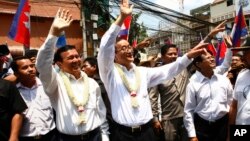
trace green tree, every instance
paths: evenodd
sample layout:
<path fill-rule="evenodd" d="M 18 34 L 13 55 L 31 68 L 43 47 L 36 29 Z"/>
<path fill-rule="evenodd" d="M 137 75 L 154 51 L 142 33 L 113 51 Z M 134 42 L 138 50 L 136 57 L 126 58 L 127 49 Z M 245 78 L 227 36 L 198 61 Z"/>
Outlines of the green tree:
<path fill-rule="evenodd" d="M 148 37 L 145 26 L 144 27 L 143 23 L 139 24 L 137 23 L 140 16 L 141 16 L 142 12 L 138 12 L 140 13 L 134 14 L 132 16 L 132 20 L 130 25 L 129 38 L 129 43 L 131 44 L 133 43 L 133 39 L 134 41 L 136 38 L 138 43 L 145 39 L 147 37 Z"/>

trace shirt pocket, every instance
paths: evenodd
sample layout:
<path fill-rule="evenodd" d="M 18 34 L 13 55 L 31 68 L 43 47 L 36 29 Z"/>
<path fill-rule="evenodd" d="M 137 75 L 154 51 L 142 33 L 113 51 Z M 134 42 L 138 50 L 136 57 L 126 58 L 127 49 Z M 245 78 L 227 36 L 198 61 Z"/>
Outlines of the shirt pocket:
<path fill-rule="evenodd" d="M 52 109 L 51 102 L 49 98 L 44 96 L 43 95 L 40 99 L 41 109 L 44 110 L 48 109 Z"/>
<path fill-rule="evenodd" d="M 216 89 L 215 87 L 215 93 L 214 94 L 215 100 L 219 102 L 220 103 L 227 103 L 228 101 L 228 93 L 226 88 L 221 87 L 217 87 Z"/>

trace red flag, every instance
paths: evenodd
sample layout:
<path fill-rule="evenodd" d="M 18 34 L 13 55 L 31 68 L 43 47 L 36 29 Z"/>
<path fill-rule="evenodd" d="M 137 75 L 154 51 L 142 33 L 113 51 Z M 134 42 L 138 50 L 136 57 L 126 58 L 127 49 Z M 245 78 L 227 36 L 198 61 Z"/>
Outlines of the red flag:
<path fill-rule="evenodd" d="M 208 44 L 207 49 L 207 50 L 211 52 L 213 56 L 216 56 L 216 50 L 213 44 L 212 43 Z"/>
<path fill-rule="evenodd" d="M 134 39 L 132 45 L 132 46 L 134 49 L 137 45 L 137 39 Z"/>
<path fill-rule="evenodd" d="M 130 25 L 132 18 L 132 16 L 127 16 L 129 17 L 125 17 L 127 18 L 125 19 L 120 31 L 118 35 L 118 37 L 123 39 L 128 40 L 129 34 Z"/>
<path fill-rule="evenodd" d="M 23 44 L 25 45 L 23 46 L 29 47 L 30 45 L 30 9 L 29 0 L 21 0 L 15 15 L 11 26 L 9 34 L 9 38 L 13 39 L 14 40 Z"/>
<path fill-rule="evenodd" d="M 223 62 L 225 57 L 225 53 L 227 49 L 227 47 L 226 43 L 222 40 L 223 41 L 218 41 L 217 51 L 216 58 L 216 64 L 219 65 Z"/>

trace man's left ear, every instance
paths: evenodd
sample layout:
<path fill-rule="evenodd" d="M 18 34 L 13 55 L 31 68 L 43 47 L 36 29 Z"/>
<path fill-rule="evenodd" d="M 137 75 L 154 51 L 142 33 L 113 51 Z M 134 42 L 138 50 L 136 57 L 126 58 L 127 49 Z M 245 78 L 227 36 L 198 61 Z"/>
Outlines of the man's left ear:
<path fill-rule="evenodd" d="M 62 65 L 62 62 L 58 61 L 55 63 L 60 69 Z"/>

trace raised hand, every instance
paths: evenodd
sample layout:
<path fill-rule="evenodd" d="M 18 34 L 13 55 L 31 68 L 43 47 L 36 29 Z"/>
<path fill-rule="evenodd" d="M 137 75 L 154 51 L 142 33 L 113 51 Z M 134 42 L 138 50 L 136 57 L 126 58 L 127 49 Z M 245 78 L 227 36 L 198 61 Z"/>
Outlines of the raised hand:
<path fill-rule="evenodd" d="M 225 30 L 225 24 L 227 21 L 226 20 L 224 21 L 217 26 L 213 29 L 211 31 L 208 35 L 210 37 L 212 37 L 218 33 Z"/>
<path fill-rule="evenodd" d="M 129 6 L 129 0 L 122 0 L 121 3 L 120 8 L 121 16 L 125 18 L 126 17 L 132 14 L 133 6 L 134 5 Z"/>
<path fill-rule="evenodd" d="M 141 49 L 145 47 L 149 47 L 150 43 L 151 45 L 152 39 L 153 38 L 145 38 L 144 40 L 137 44 L 136 48 L 139 49 Z"/>
<path fill-rule="evenodd" d="M 208 44 L 209 43 L 204 43 L 202 42 L 200 43 L 190 50 L 187 54 L 187 56 L 189 59 L 194 58 L 206 52 L 205 48 Z"/>
<path fill-rule="evenodd" d="M 129 6 L 129 0 L 122 0 L 120 6 L 120 14 L 119 16 L 114 23 L 115 24 L 119 26 L 122 26 L 123 22 L 126 18 L 128 16 L 132 14 L 133 6 L 134 5 Z"/>
<path fill-rule="evenodd" d="M 229 35 L 225 35 L 224 34 L 223 39 L 225 42 L 227 46 L 227 48 L 231 48 L 232 47 L 232 43 L 231 38 Z"/>
<path fill-rule="evenodd" d="M 55 36 L 60 36 L 61 32 L 66 28 L 69 27 L 73 20 L 72 17 L 72 15 L 70 15 L 68 9 L 67 12 L 64 8 L 63 10 L 60 9 L 58 10 L 53 22 L 50 30 L 50 34 L 54 35 Z"/>

